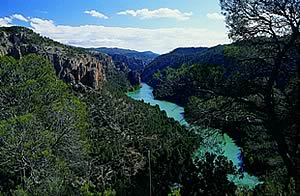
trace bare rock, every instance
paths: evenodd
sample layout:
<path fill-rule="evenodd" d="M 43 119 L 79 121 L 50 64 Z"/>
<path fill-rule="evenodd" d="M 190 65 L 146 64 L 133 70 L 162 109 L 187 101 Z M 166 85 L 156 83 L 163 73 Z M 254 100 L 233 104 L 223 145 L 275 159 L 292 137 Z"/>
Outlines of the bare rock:
<path fill-rule="evenodd" d="M 83 49 L 64 45 L 39 35 L 35 33 L 31 30 L 23 27 L 0 27 L 0 56 L 7 55 L 12 56 L 17 59 L 23 58 L 22 56 L 32 53 L 43 56 L 53 63 L 57 76 L 68 83 L 74 84 L 79 83 L 96 89 L 100 88 L 106 81 L 106 70 L 116 68 L 111 58 L 107 55 L 93 54 Z"/>

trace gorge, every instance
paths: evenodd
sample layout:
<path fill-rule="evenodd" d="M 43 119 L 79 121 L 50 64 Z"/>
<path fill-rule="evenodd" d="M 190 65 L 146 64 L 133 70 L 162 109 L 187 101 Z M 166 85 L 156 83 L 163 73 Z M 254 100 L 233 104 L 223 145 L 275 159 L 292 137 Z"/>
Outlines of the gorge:
<path fill-rule="evenodd" d="M 242 170 L 242 157 L 240 149 L 235 143 L 226 133 L 222 134 L 221 132 L 215 130 L 214 134 L 206 134 L 209 135 L 203 139 L 206 140 L 201 142 L 203 142 L 196 152 L 194 152 L 194 156 L 200 156 L 206 152 L 215 153 L 221 153 L 231 161 L 237 168 Z M 189 124 L 184 117 L 184 108 L 168 101 L 156 100 L 153 95 L 153 90 L 150 86 L 145 83 L 142 83 L 142 87 L 135 91 L 127 93 L 127 97 L 128 96 L 135 100 L 142 101 L 151 105 L 154 106 L 158 105 L 161 111 L 166 112 L 167 116 L 174 119 L 184 126 L 188 129 L 192 129 Z M 238 187 L 246 189 L 254 189 L 257 184 L 263 184 L 256 177 L 252 176 L 245 172 L 243 172 L 243 178 L 239 175 L 234 176 L 232 175 L 228 176 L 229 180 L 233 181 Z M 199 134 L 205 134 L 205 131 L 209 130 L 203 129 L 198 130 Z"/>
<path fill-rule="evenodd" d="M 155 45 L 150 41 L 144 52 L 139 52 L 125 42 L 116 41 L 129 49 L 103 47 L 99 44 L 84 46 L 56 39 L 70 45 L 66 45 L 41 35 L 50 35 L 37 31 L 32 27 L 11 26 L 11 22 L 21 15 L 11 15 L 10 17 L 0 18 L 0 195 L 39 195 L 128 196 L 155 195 L 159 196 L 232 195 L 284 195 L 293 196 L 299 194 L 299 146 L 300 85 L 299 81 L 300 49 L 300 32 L 292 23 L 292 35 L 274 35 L 276 39 L 258 36 L 242 37 L 254 33 L 245 34 L 236 28 L 234 19 L 237 15 L 227 18 L 228 26 L 232 25 L 232 36 L 237 38 L 232 44 L 221 43 L 212 47 L 201 47 L 201 43 L 193 47 L 171 48 L 165 51 L 173 51 L 160 55 L 147 50 Z M 240 15 L 240 10 L 234 5 L 245 2 L 246 6 L 262 6 L 262 10 L 274 11 L 259 1 L 236 1 L 224 0 L 223 8 L 230 16 L 235 12 Z M 57 25 L 49 20 L 53 34 L 60 35 L 64 25 Z M 102 32 L 98 27 L 96 32 L 92 31 L 85 34 L 92 38 Z M 22 20 L 30 25 L 34 19 L 28 16 Z M 135 34 L 131 41 L 141 41 L 142 36 Z M 9 22 L 5 28 L 1 26 L 3 20 Z M 79 40 L 81 34 L 73 37 Z M 170 42 L 162 43 L 169 47 Z M 245 31 L 253 29 L 246 26 Z M 279 9 L 286 9 L 280 5 Z"/>

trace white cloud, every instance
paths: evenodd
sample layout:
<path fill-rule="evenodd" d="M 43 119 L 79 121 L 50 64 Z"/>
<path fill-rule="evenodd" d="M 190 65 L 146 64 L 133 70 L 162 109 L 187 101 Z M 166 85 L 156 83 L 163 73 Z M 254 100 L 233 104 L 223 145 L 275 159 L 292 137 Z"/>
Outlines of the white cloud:
<path fill-rule="evenodd" d="M 57 33 L 57 28 L 52 20 L 46 20 L 38 18 L 30 18 L 30 24 L 32 28 L 38 32 L 48 32 L 48 34 L 53 34 Z"/>
<path fill-rule="evenodd" d="M 8 17 L 3 17 L 5 18 L 0 18 L 0 27 L 7 27 L 12 25 L 12 23 L 11 25 L 12 19 Z"/>
<path fill-rule="evenodd" d="M 134 10 L 128 10 L 117 13 L 119 15 L 128 15 L 142 19 L 161 18 L 173 18 L 181 21 L 190 19 L 190 18 L 193 14 L 192 12 L 188 12 L 184 13 L 178 10 L 179 9 L 160 8 L 159 9 L 153 10 L 146 9 Z"/>
<path fill-rule="evenodd" d="M 210 20 L 215 20 L 224 21 L 225 17 L 224 16 L 220 14 L 215 12 L 216 13 L 209 13 L 207 14 L 207 18 L 212 19 Z"/>
<path fill-rule="evenodd" d="M 73 26 L 63 25 L 56 25 L 53 21 L 36 18 L 32 18 L 30 23 L 33 30 L 43 35 L 63 43 L 83 47 L 99 47 L 103 46 L 110 47 L 116 47 L 134 49 L 141 51 L 150 50 L 159 53 L 165 53 L 178 47 L 190 47 L 211 46 L 223 43 L 229 43 L 225 30 L 221 32 L 210 31 L 206 29 L 192 28 L 166 28 L 152 29 L 136 28 L 114 27 L 109 27 L 94 25 Z"/>
<path fill-rule="evenodd" d="M 88 14 L 94 17 L 103 19 L 107 19 L 109 18 L 105 15 L 101 13 L 96 11 L 97 10 L 90 10 L 83 12 L 87 14 Z"/>
<path fill-rule="evenodd" d="M 23 16 L 24 15 L 19 14 L 15 14 L 11 16 L 12 19 L 16 19 L 21 21 L 28 22 L 28 19 Z"/>
<path fill-rule="evenodd" d="M 16 20 L 14 19 L 26 22 L 30 22 L 29 21 L 27 18 L 20 14 L 14 14 L 8 17 L 6 17 L 0 18 L 0 26 L 2 27 L 6 27 L 14 25 L 12 24 L 13 20 Z"/>

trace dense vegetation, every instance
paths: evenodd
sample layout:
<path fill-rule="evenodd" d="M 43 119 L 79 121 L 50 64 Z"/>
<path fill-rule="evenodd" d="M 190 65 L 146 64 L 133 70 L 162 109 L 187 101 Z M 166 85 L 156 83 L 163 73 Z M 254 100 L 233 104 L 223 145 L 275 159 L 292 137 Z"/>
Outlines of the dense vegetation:
<path fill-rule="evenodd" d="M 244 163 L 246 170 L 260 177 L 265 182 L 255 190 L 255 194 L 266 195 L 275 195 L 279 194 L 296 195 L 299 191 L 299 145 L 299 124 L 300 120 L 299 113 L 299 66 L 300 53 L 299 49 L 300 37 L 299 28 L 300 24 L 299 1 L 243 1 L 223 0 L 221 5 L 227 20 L 227 24 L 230 29 L 230 37 L 237 42 L 233 44 L 225 46 L 222 52 L 224 57 L 232 65 L 216 63 L 190 64 L 180 66 L 176 69 L 170 68 L 165 68 L 161 71 L 156 71 L 151 80 L 155 89 L 155 95 L 159 98 L 172 100 L 185 105 L 186 116 L 189 122 L 221 129 L 234 137 L 242 148 L 245 161 Z"/>
<path fill-rule="evenodd" d="M 146 67 L 142 75 L 142 79 L 146 82 L 152 86 L 156 86 L 156 82 L 152 80 L 155 73 L 159 71 L 161 72 L 165 71 L 165 69 L 169 67 L 177 69 L 181 67 L 184 64 L 188 65 L 197 64 L 202 64 L 206 65 L 213 64 L 228 66 L 232 64 L 224 57 L 224 45 L 220 45 L 210 48 L 202 48 L 204 47 L 196 48 L 179 48 L 169 53 L 162 55 L 158 57 L 149 64 Z"/>
<path fill-rule="evenodd" d="M 268 132 L 262 121 L 261 117 L 257 114 L 253 113 L 253 106 L 248 103 L 249 100 L 254 101 L 258 104 L 263 104 L 258 96 L 255 88 L 259 89 L 259 87 L 255 87 L 248 81 L 251 80 L 244 75 L 234 74 L 229 78 L 225 75 L 222 67 L 214 65 L 193 65 L 188 68 L 184 65 L 179 69 L 168 68 L 163 72 L 158 72 L 154 75 L 154 79 L 159 82 L 154 92 L 156 97 L 174 101 L 185 106 L 185 116 L 190 123 L 208 126 L 221 129 L 231 135 L 243 149 L 244 163 L 245 168 L 251 173 L 262 178 L 265 183 L 263 187 L 264 193 L 279 193 L 286 189 L 285 185 L 288 180 L 288 175 L 282 159 L 278 151 L 278 145 L 274 139 Z M 293 81 L 287 89 L 287 93 L 293 93 L 295 86 Z M 293 120 L 294 116 L 284 114 L 288 116 L 281 116 L 281 122 L 287 121 L 286 117 Z M 290 129 L 286 136 L 289 140 L 293 141 L 289 134 L 295 134 Z M 284 106 L 280 106 L 278 111 L 287 110 Z M 287 186 L 295 186 L 294 182 L 292 184 Z M 259 110 L 260 116 L 263 111 Z M 291 96 L 291 94 L 286 95 Z"/>
<path fill-rule="evenodd" d="M 188 66 L 184 64 L 178 69 L 168 68 L 161 72 L 159 71 L 154 74 L 152 81 L 155 81 L 156 85 L 154 89 L 154 93 L 157 98 L 170 100 L 185 106 L 185 116 L 190 123 L 198 124 L 220 129 L 226 132 L 234 138 L 243 149 L 244 163 L 245 168 L 251 173 L 262 178 L 265 184 L 257 189 L 257 193 L 263 194 L 270 193 L 274 194 L 286 192 L 292 194 L 295 184 L 294 178 L 290 179 L 284 162 L 280 154 L 277 142 L 271 134 L 267 125 L 264 121 L 266 120 L 266 111 L 262 95 L 265 83 L 267 70 L 265 66 L 243 60 L 249 56 L 249 51 L 252 51 L 250 58 L 255 58 L 257 54 L 262 55 L 261 49 L 251 44 L 237 43 L 237 44 L 225 47 L 224 54 L 226 57 L 236 61 L 239 66 L 234 70 L 218 65 L 192 65 Z M 278 82 L 281 83 L 280 89 L 275 90 L 276 103 L 280 103 L 276 108 L 278 120 L 282 126 L 291 126 L 297 120 L 291 105 L 295 105 L 295 93 L 296 89 L 295 64 L 289 64 L 291 71 L 288 75 L 278 77 Z M 291 127 L 281 133 L 282 137 L 286 139 L 288 145 L 296 145 L 293 137 L 297 136 L 297 130 L 292 131 Z M 290 103 L 286 103 L 288 96 Z"/>
<path fill-rule="evenodd" d="M 289 186 L 294 184 L 296 193 L 300 193 L 300 149 L 299 141 L 300 135 L 300 81 L 300 63 L 299 59 L 300 53 L 299 47 L 300 39 L 300 2 L 288 0 L 280 1 L 231 1 L 221 0 L 221 7 L 226 17 L 226 21 L 230 29 L 230 37 L 236 40 L 253 40 L 250 46 L 252 54 L 241 52 L 243 61 L 245 65 L 243 79 L 237 79 L 243 84 L 252 84 L 248 94 L 240 95 L 237 103 L 246 105 L 247 111 L 251 113 L 259 124 L 267 130 L 267 132 L 277 144 L 277 151 L 280 155 L 287 171 L 288 178 L 284 183 L 286 192 Z M 247 79 L 249 81 L 243 82 Z"/>
<path fill-rule="evenodd" d="M 198 65 L 194 64 L 190 66 L 183 64 L 179 69 L 175 69 L 170 67 L 161 72 L 161 71 L 156 72 L 153 76 L 152 82 L 156 83 L 154 90 L 154 94 L 156 98 L 171 100 L 177 103 L 182 105 L 186 105 L 190 96 L 199 96 L 206 97 L 212 93 L 210 89 L 215 88 L 220 88 L 223 81 L 224 75 L 224 71 L 222 67 L 215 65 Z"/>
<path fill-rule="evenodd" d="M 87 120 L 86 105 L 71 93 L 69 87 L 55 77 L 53 69 L 51 64 L 42 58 L 30 55 L 24 58 L 18 62 L 12 58 L 6 57 L 2 58 L 0 64 L 0 100 L 1 115 L 0 118 L 0 161 L 1 165 L 0 172 L 1 179 L 0 190 L 4 195 L 11 193 L 17 194 L 30 193 L 34 195 L 41 195 L 49 193 L 53 195 L 63 192 L 73 192 L 75 195 L 77 190 L 73 188 L 81 177 L 84 176 L 88 168 L 88 163 L 87 156 L 88 146 L 86 134 Z"/>
<path fill-rule="evenodd" d="M 8 53 L 21 60 L 3 55 L 0 61 L 0 195 L 150 195 L 225 195 L 244 194 L 233 183 L 228 181 L 228 174 L 234 174 L 237 170 L 224 157 L 207 153 L 198 159 L 193 154 L 203 140 L 201 134 L 185 128 L 173 119 L 169 119 L 157 106 L 153 107 L 140 101 L 134 101 L 124 95 L 128 87 L 127 72 L 118 67 L 104 67 L 106 80 L 98 91 L 79 82 L 71 85 L 65 83 L 57 78 L 52 64 L 42 57 L 34 55 L 23 56 L 12 49 L 16 46 L 10 45 Z M 221 0 L 221 6 L 234 44 L 209 48 L 181 48 L 155 59 L 145 70 L 143 75 L 145 80 L 154 86 L 154 93 L 157 98 L 172 100 L 185 106 L 186 118 L 191 124 L 220 129 L 232 136 L 242 148 L 244 163 L 243 167 L 246 171 L 259 177 L 264 183 L 252 191 L 246 190 L 251 195 L 299 195 L 300 159 L 299 129 L 300 117 L 300 2 L 293 0 L 261 0 Z M 39 54 L 37 50 L 52 51 L 56 49 L 68 57 L 79 54 L 88 55 L 88 51 L 63 45 L 46 38 L 41 37 L 26 28 L 15 28 L 1 28 L 0 37 L 11 33 L 9 44 L 37 45 L 42 47 L 32 47 L 30 52 Z M 3 49 L 8 46 L 3 43 Z"/>
<path fill-rule="evenodd" d="M 202 195 L 223 195 L 224 192 L 234 194 L 235 186 L 227 180 L 227 174 L 235 172 L 232 166 L 224 157 L 207 154 L 205 158 L 196 162 L 197 168 L 193 162 L 193 153 L 199 145 L 200 139 L 197 135 L 185 129 L 172 119 L 167 118 L 158 108 L 139 102 L 134 101 L 124 95 L 123 91 L 115 89 L 121 84 L 112 85 L 108 84 L 98 91 L 87 87 L 81 88 L 74 86 L 74 90 L 56 77 L 53 67 L 48 61 L 41 57 L 29 54 L 18 61 L 10 57 L 0 57 L 0 107 L 1 111 L 0 120 L 0 192 L 4 195 L 148 195 L 151 187 L 151 192 L 156 195 L 166 195 L 174 190 L 178 190 L 185 195 L 191 195 L 195 193 Z M 149 179 L 151 174 L 151 184 Z"/>
<path fill-rule="evenodd" d="M 69 56 L 71 56 L 78 53 L 86 53 L 87 50 L 83 48 L 75 47 L 62 44 L 47 37 L 44 37 L 38 34 L 33 32 L 33 30 L 24 27 L 16 26 L 11 26 L 13 27 L 5 28 L 1 27 L 0 30 L 0 37 L 2 37 L 4 33 L 6 33 L 14 35 L 14 37 L 11 37 L 13 43 L 14 41 L 16 45 L 22 42 L 32 46 L 36 45 L 42 48 L 50 48 L 51 50 L 51 47 L 55 48 L 60 51 Z M 18 54 L 13 53 L 15 58 L 19 58 Z M 38 52 L 36 51 L 31 51 L 34 52 Z"/>

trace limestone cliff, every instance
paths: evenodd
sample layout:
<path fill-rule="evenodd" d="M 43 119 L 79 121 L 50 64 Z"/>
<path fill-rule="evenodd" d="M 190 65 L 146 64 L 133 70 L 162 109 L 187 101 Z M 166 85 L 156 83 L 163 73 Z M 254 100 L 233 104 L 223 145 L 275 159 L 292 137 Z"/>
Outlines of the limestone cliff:
<path fill-rule="evenodd" d="M 57 75 L 65 81 L 72 84 L 81 83 L 84 85 L 97 89 L 101 87 L 107 79 L 106 73 L 116 68 L 111 58 L 107 55 L 99 53 L 91 53 L 84 49 L 64 45 L 47 38 L 41 36 L 35 33 L 31 30 L 23 27 L 0 27 L 0 56 L 9 55 L 18 59 L 27 54 L 32 53 L 44 56 L 52 62 L 54 66 Z"/>

